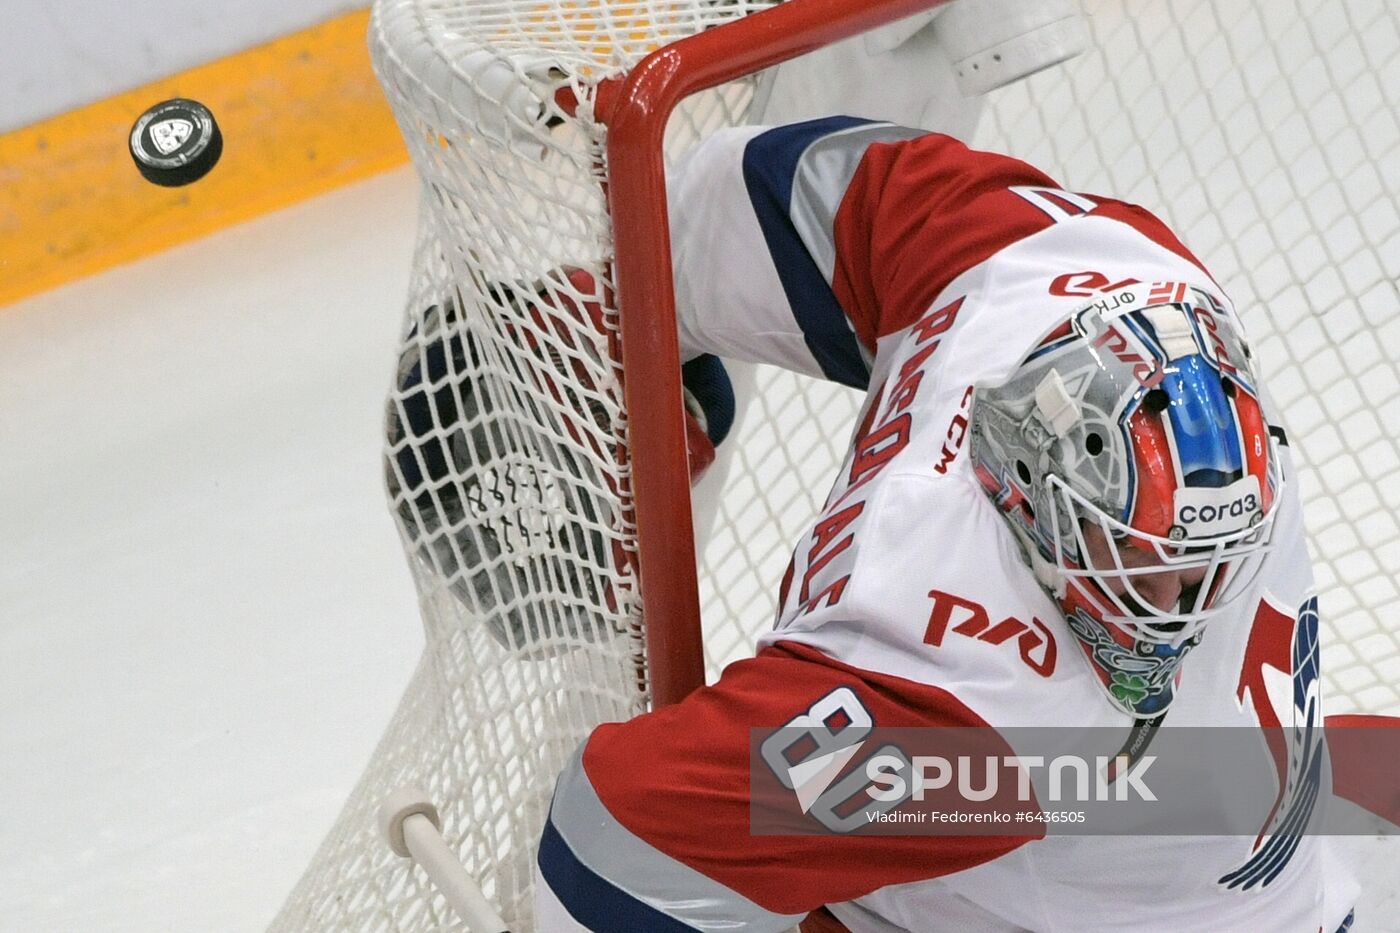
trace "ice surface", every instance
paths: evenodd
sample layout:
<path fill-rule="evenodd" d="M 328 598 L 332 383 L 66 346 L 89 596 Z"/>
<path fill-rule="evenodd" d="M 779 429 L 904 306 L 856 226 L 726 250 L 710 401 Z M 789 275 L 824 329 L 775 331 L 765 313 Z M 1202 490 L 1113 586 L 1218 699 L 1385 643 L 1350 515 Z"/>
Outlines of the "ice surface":
<path fill-rule="evenodd" d="M 393 709 L 423 642 L 414 593 L 381 489 L 380 425 L 410 263 L 416 204 L 415 177 L 404 169 L 0 310 L 0 789 L 0 931 L 245 931 L 263 929 L 319 844 Z"/>

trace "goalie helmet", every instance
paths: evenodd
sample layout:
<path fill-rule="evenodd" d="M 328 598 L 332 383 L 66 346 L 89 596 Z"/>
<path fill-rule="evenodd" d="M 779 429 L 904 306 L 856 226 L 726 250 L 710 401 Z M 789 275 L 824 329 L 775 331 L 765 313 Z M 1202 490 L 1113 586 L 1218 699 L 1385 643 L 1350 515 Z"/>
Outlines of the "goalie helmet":
<path fill-rule="evenodd" d="M 1116 705 L 1138 719 L 1156 718 L 1170 706 L 1181 660 L 1200 641 L 1209 620 L 1237 608 L 1251 589 L 1269 546 L 1282 480 L 1246 344 L 1233 316 L 1213 294 L 1180 282 L 1122 287 L 1076 312 L 1040 341 L 1006 379 L 976 389 L 970 422 L 974 472 L 1015 533 L 1041 585 L 1056 598 L 1102 685 Z"/>

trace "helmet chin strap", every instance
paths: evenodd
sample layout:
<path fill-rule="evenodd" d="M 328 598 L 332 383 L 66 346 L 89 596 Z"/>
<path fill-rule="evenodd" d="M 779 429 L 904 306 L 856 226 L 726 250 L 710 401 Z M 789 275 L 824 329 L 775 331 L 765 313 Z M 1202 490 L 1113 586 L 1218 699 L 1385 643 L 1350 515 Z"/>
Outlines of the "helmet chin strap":
<path fill-rule="evenodd" d="M 1053 562 L 1044 558 L 1037 549 L 1031 548 L 1027 550 L 1030 555 L 1032 569 L 1038 581 L 1058 599 L 1063 599 L 1067 591 L 1067 582 L 1065 576 L 1059 572 L 1058 566 Z"/>

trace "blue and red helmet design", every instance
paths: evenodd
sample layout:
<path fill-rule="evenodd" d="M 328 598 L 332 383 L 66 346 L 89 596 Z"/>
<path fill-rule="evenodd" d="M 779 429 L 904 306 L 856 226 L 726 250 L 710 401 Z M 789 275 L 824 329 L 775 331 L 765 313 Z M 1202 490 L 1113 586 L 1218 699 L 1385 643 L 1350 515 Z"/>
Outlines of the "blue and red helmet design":
<path fill-rule="evenodd" d="M 1232 311 L 1208 288 L 1173 282 L 1131 285 L 1103 295 L 1071 314 L 1040 340 L 1008 379 L 976 390 L 971 423 L 976 475 L 1017 536 L 1040 582 L 1056 597 L 1115 703 L 1139 717 L 1157 716 L 1170 702 L 1177 666 L 1211 618 L 1231 609 L 1250 585 L 1269 546 L 1273 517 L 1282 482 L 1248 348 Z"/>

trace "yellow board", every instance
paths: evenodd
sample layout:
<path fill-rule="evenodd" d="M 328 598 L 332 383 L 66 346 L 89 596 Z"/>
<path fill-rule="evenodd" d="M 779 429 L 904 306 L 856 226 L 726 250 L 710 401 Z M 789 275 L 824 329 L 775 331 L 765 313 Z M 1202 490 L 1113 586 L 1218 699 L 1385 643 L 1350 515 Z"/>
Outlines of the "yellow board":
<path fill-rule="evenodd" d="M 320 25 L 7 134 L 0 135 L 0 305 L 181 243 L 403 163 L 409 157 L 370 66 L 366 44 L 367 11 L 353 12 Z M 210 107 L 225 137 L 222 159 L 206 178 L 185 187 L 166 189 L 144 181 L 127 151 L 130 127 L 148 106 L 171 97 L 190 97 Z"/>

